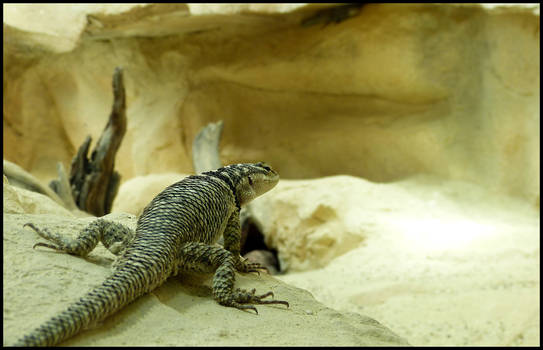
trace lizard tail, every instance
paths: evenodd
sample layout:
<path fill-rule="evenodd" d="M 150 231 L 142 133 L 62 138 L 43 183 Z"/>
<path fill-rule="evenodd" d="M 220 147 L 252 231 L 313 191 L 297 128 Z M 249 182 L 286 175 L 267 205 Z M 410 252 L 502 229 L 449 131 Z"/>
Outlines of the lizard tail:
<path fill-rule="evenodd" d="M 90 325 L 107 317 L 146 292 L 144 287 L 146 284 L 143 279 L 146 273 L 142 271 L 135 271 L 135 269 L 126 266 L 115 272 L 100 285 L 94 288 L 66 309 L 17 341 L 13 346 L 51 346 L 69 338 Z"/>

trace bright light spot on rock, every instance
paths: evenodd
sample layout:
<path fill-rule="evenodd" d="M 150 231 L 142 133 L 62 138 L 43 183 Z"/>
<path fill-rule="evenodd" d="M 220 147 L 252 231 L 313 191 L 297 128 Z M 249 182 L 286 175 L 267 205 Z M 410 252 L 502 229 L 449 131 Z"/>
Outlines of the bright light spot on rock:
<path fill-rule="evenodd" d="M 452 220 L 450 219 L 446 220 L 433 218 L 424 218 L 420 219 L 414 219 L 406 220 L 401 222 L 403 232 L 406 243 L 415 250 L 432 251 L 438 251 L 460 249 L 479 242 L 484 238 L 488 237 L 494 231 L 494 227 L 489 224 L 485 224 L 465 219 Z"/>

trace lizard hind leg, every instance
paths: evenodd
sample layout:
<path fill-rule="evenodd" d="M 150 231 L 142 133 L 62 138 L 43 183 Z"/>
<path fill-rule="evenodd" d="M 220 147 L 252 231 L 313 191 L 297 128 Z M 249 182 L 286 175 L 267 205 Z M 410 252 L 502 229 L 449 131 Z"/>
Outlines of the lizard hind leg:
<path fill-rule="evenodd" d="M 45 228 L 40 229 L 31 223 L 27 223 L 22 227 L 27 226 L 33 229 L 40 236 L 54 244 L 41 242 L 35 244 L 34 247 L 41 246 L 83 257 L 92 251 L 96 246 L 100 242 L 115 255 L 119 254 L 127 244 L 131 241 L 134 236 L 133 231 L 127 227 L 117 223 L 101 219 L 92 222 L 79 233 L 78 237 L 74 239 L 62 236 L 52 232 Z"/>
<path fill-rule="evenodd" d="M 182 246 L 178 260 L 178 270 L 207 273 L 215 271 L 212 286 L 214 299 L 220 304 L 225 306 L 237 308 L 243 310 L 253 310 L 258 314 L 257 309 L 252 304 L 281 304 L 289 306 L 288 302 L 280 300 L 262 300 L 265 298 L 274 294 L 270 291 L 262 295 L 255 295 L 255 288 L 250 291 L 238 288 L 234 290 L 236 264 L 236 260 L 231 252 L 219 246 L 206 244 L 198 242 L 189 242 Z"/>

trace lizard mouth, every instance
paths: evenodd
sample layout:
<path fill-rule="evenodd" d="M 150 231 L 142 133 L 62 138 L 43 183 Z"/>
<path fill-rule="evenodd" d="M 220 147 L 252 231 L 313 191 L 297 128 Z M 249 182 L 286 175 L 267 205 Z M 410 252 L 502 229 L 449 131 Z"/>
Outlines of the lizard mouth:
<path fill-rule="evenodd" d="M 262 174 L 256 177 L 255 182 L 254 188 L 255 192 L 259 194 L 259 195 L 264 193 L 270 190 L 277 185 L 277 184 L 279 180 L 279 175 L 275 172 L 273 170 L 266 174 L 267 175 Z"/>

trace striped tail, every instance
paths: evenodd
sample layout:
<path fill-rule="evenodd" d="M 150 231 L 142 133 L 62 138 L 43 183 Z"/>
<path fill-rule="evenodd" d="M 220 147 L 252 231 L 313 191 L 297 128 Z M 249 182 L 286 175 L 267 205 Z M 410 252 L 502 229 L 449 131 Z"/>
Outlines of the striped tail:
<path fill-rule="evenodd" d="M 149 290 L 149 285 L 144 281 L 144 277 L 150 277 L 143 271 L 138 271 L 132 266 L 125 266 L 119 269 L 110 276 L 99 286 L 93 289 L 58 315 L 50 319 L 41 326 L 37 328 L 17 341 L 13 346 L 51 346 L 59 343 L 73 336 L 83 329 L 93 323 L 104 319 Z"/>

